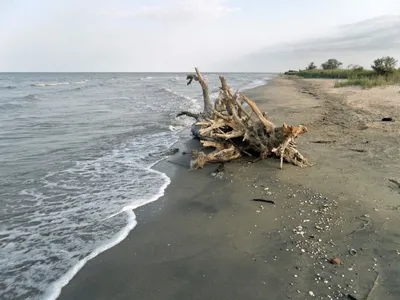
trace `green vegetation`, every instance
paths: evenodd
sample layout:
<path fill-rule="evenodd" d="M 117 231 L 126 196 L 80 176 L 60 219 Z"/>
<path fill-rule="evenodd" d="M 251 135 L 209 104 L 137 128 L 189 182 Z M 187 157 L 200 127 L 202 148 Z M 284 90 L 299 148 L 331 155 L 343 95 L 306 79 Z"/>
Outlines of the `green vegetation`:
<path fill-rule="evenodd" d="M 371 66 L 373 70 L 382 75 L 383 74 L 393 73 L 396 69 L 397 60 L 396 59 L 392 57 L 387 56 L 374 60 L 374 62 L 372 66 Z"/>
<path fill-rule="evenodd" d="M 376 74 L 373 70 L 363 70 L 341 69 L 333 69 L 325 70 L 319 69 L 316 69 L 312 70 L 302 70 L 298 71 L 293 75 L 297 75 L 306 78 L 315 78 L 338 79 L 348 79 L 358 77 L 356 78 L 363 77 L 371 78 L 377 75 Z"/>
<path fill-rule="evenodd" d="M 360 70 L 364 70 L 364 67 L 361 66 L 357 64 L 350 64 L 348 67 L 348 69 L 362 71 Z"/>
<path fill-rule="evenodd" d="M 313 63 L 315 62 L 311 62 L 307 67 L 306 70 L 312 70 L 317 69 L 317 66 Z"/>
<path fill-rule="evenodd" d="M 321 65 L 322 69 L 326 70 L 330 70 L 337 69 L 342 65 L 344 64 L 336 59 L 330 58 L 332 59 L 329 59 L 324 63 Z"/>
<path fill-rule="evenodd" d="M 335 87 L 356 86 L 360 86 L 363 88 L 370 88 L 378 86 L 393 85 L 399 85 L 400 83 L 400 70 L 396 70 L 391 73 L 386 75 L 376 75 L 375 73 L 375 76 L 371 78 L 366 77 L 350 78 L 348 80 L 344 81 L 338 81 L 335 83 Z"/>
<path fill-rule="evenodd" d="M 290 70 L 284 73 L 286 75 L 297 75 L 299 71 L 294 70 Z"/>
<path fill-rule="evenodd" d="M 400 84 L 400 69 L 396 69 L 397 60 L 392 57 L 383 57 L 373 61 L 372 70 L 365 70 L 361 65 L 349 65 L 347 69 L 340 69 L 339 66 L 343 64 L 335 59 L 330 59 L 326 62 L 322 64 L 323 69 L 319 69 L 313 68 L 314 63 L 310 63 L 305 70 L 301 70 L 297 71 L 291 70 L 285 73 L 287 75 L 296 75 L 305 78 L 314 78 L 335 79 L 339 80 L 335 83 L 335 87 L 356 86 L 360 86 L 363 88 L 371 88 L 377 86 L 392 85 L 396 85 Z"/>

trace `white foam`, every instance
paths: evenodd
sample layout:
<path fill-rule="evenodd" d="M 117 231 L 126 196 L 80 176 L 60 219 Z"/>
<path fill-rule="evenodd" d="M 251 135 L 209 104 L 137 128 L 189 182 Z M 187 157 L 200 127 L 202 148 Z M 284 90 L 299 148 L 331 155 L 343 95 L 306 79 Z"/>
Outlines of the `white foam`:
<path fill-rule="evenodd" d="M 92 253 L 81 260 L 75 265 L 63 276 L 55 282 L 53 284 L 48 293 L 44 297 L 44 299 L 49 300 L 54 300 L 60 295 L 62 288 L 68 284 L 79 271 L 87 262 L 103 252 L 115 246 L 125 239 L 128 235 L 131 230 L 137 225 L 136 216 L 133 210 L 139 207 L 144 205 L 155 201 L 164 195 L 164 191 L 170 183 L 170 178 L 163 173 L 155 170 L 150 170 L 157 173 L 163 177 L 165 181 L 164 185 L 160 188 L 159 192 L 151 198 L 138 203 L 127 206 L 124 207 L 119 213 L 111 215 L 107 219 L 114 217 L 119 214 L 123 212 L 127 214 L 127 225 L 109 241 L 103 245 L 95 249 Z"/>
<path fill-rule="evenodd" d="M 164 87 L 160 90 L 162 90 L 179 98 L 185 99 L 187 101 L 183 103 L 182 102 L 182 106 L 188 106 L 185 104 L 190 103 L 189 108 L 195 109 L 196 111 L 200 111 L 201 108 L 199 104 L 197 99 L 180 93 L 175 91 L 170 88 L 166 88 Z"/>
<path fill-rule="evenodd" d="M 172 82 L 170 77 L 154 77 L 154 84 L 150 85 L 150 81 L 134 81 L 133 85 L 135 104 L 169 117 L 162 124 L 161 132 L 154 135 L 144 135 L 140 125 L 135 127 L 138 133 L 132 141 L 125 141 L 112 150 L 102 150 L 92 158 L 79 160 L 76 164 L 35 179 L 35 185 L 22 186 L 27 189 L 20 192 L 22 202 L 15 207 L 10 206 L 13 216 L 11 226 L 4 227 L 5 233 L 1 238 L 13 251 L 0 252 L 0 263 L 7 272 L 14 275 L 6 277 L 4 284 L 8 287 L 4 294 L 12 298 L 23 298 L 34 289 L 49 299 L 55 299 L 63 288 L 84 265 L 87 261 L 122 241 L 136 225 L 136 218 L 133 209 L 160 198 L 170 181 L 166 175 L 150 169 L 156 162 L 154 158 L 147 158 L 149 147 L 156 152 L 165 150 L 172 145 L 169 141 L 176 138 L 176 132 L 192 124 L 194 120 L 187 117 L 175 118 L 176 112 L 183 110 L 197 112 L 202 109 L 201 90 L 197 83 L 187 87 L 185 81 Z M 262 78 L 257 75 L 241 75 L 228 78 L 233 87 L 246 85 Z M 218 77 L 209 76 L 209 87 L 215 87 L 219 85 Z M 124 105 L 132 98 L 121 97 L 120 101 L 113 101 L 117 104 Z M 77 78 L 69 81 L 76 84 L 82 78 Z M 43 86 L 49 83 L 41 82 Z"/>
<path fill-rule="evenodd" d="M 3 294 L 9 298 L 26 298 L 33 288 L 51 298 L 57 297 L 61 289 L 82 267 L 87 261 L 123 240 L 136 223 L 132 209 L 156 200 L 163 195 L 170 180 L 166 175 L 150 168 L 161 159 L 148 157 L 148 149 L 152 148 L 156 151 L 163 151 L 170 147 L 177 139 L 172 132 L 159 132 L 161 133 L 140 136 L 119 145 L 114 150 L 102 152 L 100 157 L 89 160 L 78 161 L 75 166 L 49 173 L 38 181 L 36 187 L 23 189 L 18 193 L 23 200 L 13 212 L 13 223 L 4 228 L 1 242 L 9 245 L 10 249 L 0 251 L 0 263 L 3 267 L 0 273 L 13 272 L 14 276 L 6 276 L 3 282 L 7 287 Z"/>
<path fill-rule="evenodd" d="M 167 88 L 163 88 L 164 91 L 175 94 L 177 94 L 171 90 L 173 89 Z"/>
<path fill-rule="evenodd" d="M 123 214 L 126 214 L 126 225 L 110 239 L 95 249 L 88 255 L 78 262 L 59 279 L 53 283 L 45 295 L 45 299 L 49 300 L 56 299 L 60 294 L 62 289 L 88 261 L 103 252 L 113 247 L 126 238 L 129 233 L 137 224 L 135 215 L 133 210 L 156 200 L 163 196 L 165 190 L 170 183 L 170 178 L 165 174 L 156 170 L 150 169 L 162 159 L 159 159 L 150 164 L 148 164 L 144 169 L 149 173 L 158 177 L 158 179 L 162 179 L 162 183 L 158 190 L 150 198 L 132 199 L 130 204 L 126 205 L 116 213 L 111 214 L 100 221 L 100 223 L 117 217 Z M 103 168 L 107 168 L 101 161 L 115 161 L 117 162 L 122 159 L 126 163 L 130 161 L 139 159 L 138 153 L 142 153 L 141 148 L 147 149 L 148 145 L 147 143 L 148 137 L 140 137 L 135 140 L 136 151 L 139 151 L 133 156 L 137 158 L 127 157 L 126 154 L 131 152 L 130 147 L 124 148 L 122 154 L 120 150 L 115 149 L 112 153 L 110 157 L 102 157 L 98 163 L 90 165 L 96 165 L 97 173 L 103 173 Z M 169 136 L 162 137 L 166 134 L 162 133 L 158 136 L 158 140 L 170 140 Z M 170 147 L 177 141 L 173 141 L 164 146 Z M 77 186 L 72 186 L 72 188 L 80 188 Z M 108 170 L 104 170 L 104 172 L 109 172 Z"/>
<path fill-rule="evenodd" d="M 67 82 L 45 82 L 43 83 L 38 83 L 32 84 L 30 85 L 34 87 L 38 87 L 55 86 L 64 85 L 68 85 L 71 83 Z"/>
<path fill-rule="evenodd" d="M 142 81 L 151 80 L 154 78 L 150 76 L 146 76 L 148 77 L 140 77 L 139 80 Z"/>
<path fill-rule="evenodd" d="M 173 132 L 178 131 L 180 128 L 181 127 L 170 125 L 169 126 L 169 130 Z"/>
<path fill-rule="evenodd" d="M 268 81 L 271 78 L 265 77 L 267 78 L 257 79 L 252 81 L 246 84 L 241 88 L 243 89 L 249 89 L 254 88 L 265 85 Z"/>

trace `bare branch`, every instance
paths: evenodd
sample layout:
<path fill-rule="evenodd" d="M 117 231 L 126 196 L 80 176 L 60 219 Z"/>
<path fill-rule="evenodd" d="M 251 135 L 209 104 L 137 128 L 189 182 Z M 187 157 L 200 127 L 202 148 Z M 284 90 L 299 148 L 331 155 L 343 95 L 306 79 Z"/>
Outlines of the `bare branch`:
<path fill-rule="evenodd" d="M 187 111 L 183 111 L 179 113 L 175 116 L 178 117 L 183 116 L 183 115 L 194 118 L 197 120 L 198 120 L 200 115 L 198 114 Z"/>
<path fill-rule="evenodd" d="M 275 127 L 274 124 L 266 119 L 258 108 L 256 104 L 251 100 L 244 95 L 242 93 L 241 95 L 243 99 L 249 106 L 254 112 L 259 119 L 264 125 L 266 129 L 267 132 L 269 133 L 273 131 Z"/>
<path fill-rule="evenodd" d="M 212 107 L 209 94 L 209 89 L 202 75 L 198 69 L 199 68 L 195 68 L 196 74 L 197 74 L 197 78 L 202 88 L 204 105 L 204 114 L 207 114 L 205 115 L 210 116 L 212 111 Z"/>

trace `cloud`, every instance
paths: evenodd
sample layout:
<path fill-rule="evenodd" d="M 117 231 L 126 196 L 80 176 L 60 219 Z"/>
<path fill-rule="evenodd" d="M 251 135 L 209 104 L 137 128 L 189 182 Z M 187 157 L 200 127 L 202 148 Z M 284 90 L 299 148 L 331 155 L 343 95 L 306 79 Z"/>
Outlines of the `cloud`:
<path fill-rule="evenodd" d="M 342 26 L 338 27 L 336 31 L 326 37 L 312 39 L 291 47 L 296 47 L 296 51 L 302 51 L 319 52 L 336 50 L 341 51 L 369 52 L 377 50 L 382 50 L 399 49 L 399 45 L 400 41 L 399 37 L 400 31 L 400 15 L 396 15 L 392 16 L 387 16 L 371 19 L 357 23 Z"/>
<path fill-rule="evenodd" d="M 275 1 L 215 0 L 119 0 L 115 1 L 97 0 L 80 1 L 76 0 L 40 0 L 40 4 L 21 1 L 11 1 L 7 9 L 0 10 L 0 44 L 8 46 L 0 48 L 0 70 L 9 71 L 186 71 L 196 65 L 203 71 L 283 71 L 289 68 L 300 68 L 312 61 L 319 64 L 332 56 L 343 61 L 344 65 L 352 63 L 367 66 L 378 56 L 391 55 L 400 58 L 400 23 L 399 16 L 387 16 L 347 25 L 342 24 L 364 20 L 380 14 L 382 10 L 376 12 L 377 4 L 359 11 L 357 4 L 362 0 L 352 0 L 352 11 L 339 11 L 342 6 L 337 3 L 313 0 L 293 1 L 291 7 Z M 391 2 L 390 10 L 395 12 L 394 3 L 400 7 L 396 0 L 380 0 L 380 4 Z M 385 10 L 389 10 L 388 5 L 382 6 Z M 315 10 L 308 8 L 311 3 Z"/>
<path fill-rule="evenodd" d="M 390 15 L 369 19 L 361 22 L 340 26 L 322 36 L 303 40 L 298 42 L 281 44 L 271 47 L 267 47 L 244 57 L 231 64 L 226 64 L 223 69 L 227 67 L 232 70 L 232 66 L 238 70 L 253 71 L 283 71 L 289 69 L 293 69 L 304 68 L 310 61 L 314 61 L 319 64 L 328 59 L 333 57 L 343 61 L 345 66 L 349 64 L 358 64 L 369 67 L 373 60 L 378 57 L 388 55 L 400 58 L 400 15 Z"/>
<path fill-rule="evenodd" d="M 53 6 L 43 5 L 37 8 L 32 4 L 37 13 L 32 15 L 27 9 L 21 10 L 13 9 L 7 14 L 0 11 L 0 16 L 7 16 L 8 20 L 0 18 L 0 24 L 4 20 L 5 26 L 0 26 L 0 43 L 8 46 L 0 48 L 0 71 L 182 71 L 191 70 L 196 63 L 203 71 L 211 64 L 214 57 L 232 58 L 237 54 L 233 39 L 227 30 L 224 17 L 236 10 L 231 1 L 210 0 L 206 2 L 189 0 L 183 1 L 174 0 L 170 1 L 158 0 L 159 6 L 152 6 L 146 1 L 140 1 L 144 6 L 133 5 L 135 1 L 116 1 L 111 3 L 101 0 L 94 9 L 94 0 L 89 5 L 86 1 L 82 3 L 77 0 L 70 0 L 62 2 L 51 2 Z M 75 5 L 67 5 L 73 1 Z M 103 10 L 108 16 L 101 14 Z M 225 54 L 227 48 L 229 53 Z"/>
<path fill-rule="evenodd" d="M 229 13 L 240 10 L 240 7 L 234 7 L 229 5 L 229 0 L 210 0 L 206 1 L 186 0 L 176 0 L 166 3 L 168 4 L 154 5 L 149 5 L 141 6 L 133 10 L 122 10 L 116 9 L 102 13 L 105 15 L 115 17 L 129 17 L 150 19 L 160 21 L 162 22 L 166 20 L 175 21 L 182 21 L 199 18 L 219 18 Z"/>

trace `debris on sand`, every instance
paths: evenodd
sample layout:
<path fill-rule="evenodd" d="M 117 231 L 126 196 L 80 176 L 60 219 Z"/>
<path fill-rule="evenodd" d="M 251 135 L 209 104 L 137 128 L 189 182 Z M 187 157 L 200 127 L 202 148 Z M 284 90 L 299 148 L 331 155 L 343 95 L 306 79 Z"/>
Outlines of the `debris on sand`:
<path fill-rule="evenodd" d="M 264 202 L 267 203 L 274 204 L 276 203 L 272 200 L 268 200 L 259 198 L 254 198 L 256 199 L 252 199 L 252 201 Z"/>
<path fill-rule="evenodd" d="M 388 179 L 389 181 L 397 185 L 397 187 L 399 187 L 400 189 L 400 182 L 394 179 Z"/>
<path fill-rule="evenodd" d="M 367 151 L 364 149 L 354 149 L 352 148 L 348 150 L 361 153 L 363 153 Z"/>
<path fill-rule="evenodd" d="M 221 163 L 218 167 L 211 175 L 213 177 L 217 179 L 221 179 L 221 180 L 223 179 L 225 174 L 224 172 L 225 168 L 224 163 Z"/>
<path fill-rule="evenodd" d="M 350 255 L 354 256 L 357 255 L 357 251 L 354 249 L 350 249 L 349 251 Z"/>
<path fill-rule="evenodd" d="M 332 258 L 328 261 L 332 264 L 337 265 L 342 265 L 344 263 L 343 260 L 337 257 L 333 257 L 335 258 Z"/>
<path fill-rule="evenodd" d="M 383 119 L 382 117 L 382 122 L 391 122 L 394 120 L 390 117 L 384 117 Z"/>
<path fill-rule="evenodd" d="M 283 123 L 283 126 L 278 126 L 271 122 L 267 114 L 259 109 L 256 103 L 241 93 L 232 91 L 223 76 L 219 77 L 221 84 L 219 95 L 214 104 L 211 103 L 208 85 L 199 70 L 195 68 L 196 73 L 187 75 L 188 85 L 195 81 L 199 82 L 202 89 L 204 106 L 202 113 L 183 111 L 176 116 L 188 116 L 196 120 L 192 127 L 192 135 L 199 140 L 204 148 L 216 148 L 209 154 L 198 150 L 192 151 L 191 169 L 203 168 L 206 163 L 218 163 L 230 161 L 243 156 L 252 156 L 264 159 L 271 156 L 280 157 L 280 168 L 282 169 L 284 160 L 297 166 L 301 167 L 310 165 L 306 158 L 297 149 L 297 138 L 308 131 L 304 125 L 294 126 Z"/>
<path fill-rule="evenodd" d="M 317 141 L 312 141 L 312 143 L 323 144 L 335 143 L 337 141 L 335 140 L 315 140 Z"/>

